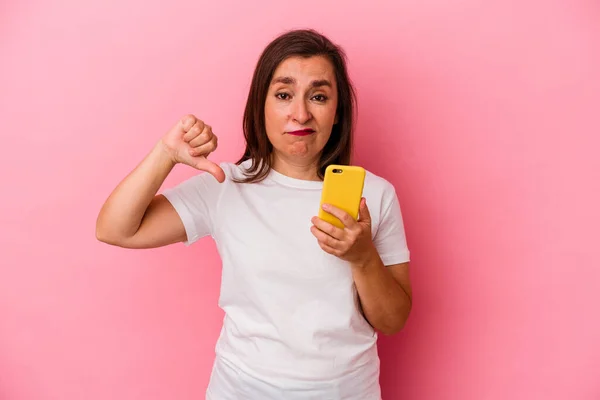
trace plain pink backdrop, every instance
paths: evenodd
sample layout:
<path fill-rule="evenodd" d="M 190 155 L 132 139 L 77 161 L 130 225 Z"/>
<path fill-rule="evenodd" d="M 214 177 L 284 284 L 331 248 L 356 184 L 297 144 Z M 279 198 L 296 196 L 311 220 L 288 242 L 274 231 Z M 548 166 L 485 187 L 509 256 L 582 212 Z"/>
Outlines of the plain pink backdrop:
<path fill-rule="evenodd" d="M 400 196 L 411 251 L 415 307 L 405 330 L 397 336 L 380 338 L 384 400 L 600 399 L 600 256 L 598 227 L 600 220 L 600 7 L 597 2 L 578 0 L 548 1 L 350 1 L 340 2 L 220 1 L 5 1 L 0 7 L 0 113 L 2 194 L 0 204 L 0 400 L 201 399 L 207 383 L 222 317 L 217 305 L 221 263 L 210 238 L 188 249 L 181 245 L 146 251 L 128 251 L 96 242 L 94 234 L 96 214 L 112 189 L 183 114 L 190 112 L 211 123 L 221 140 L 214 161 L 235 161 L 242 150 L 241 118 L 252 71 L 261 49 L 276 35 L 289 28 L 315 27 L 347 49 L 351 74 L 359 93 L 360 110 L 355 161 L 394 183 Z M 196 171 L 180 166 L 165 184 L 174 185 Z"/>

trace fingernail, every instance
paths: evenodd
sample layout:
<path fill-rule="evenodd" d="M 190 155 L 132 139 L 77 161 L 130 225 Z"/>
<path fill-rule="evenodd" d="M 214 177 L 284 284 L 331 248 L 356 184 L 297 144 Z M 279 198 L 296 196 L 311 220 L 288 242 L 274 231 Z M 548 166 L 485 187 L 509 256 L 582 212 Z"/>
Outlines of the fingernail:
<path fill-rule="evenodd" d="M 323 204 L 322 206 L 323 210 L 326 210 L 326 212 L 329 208 L 329 204 Z"/>

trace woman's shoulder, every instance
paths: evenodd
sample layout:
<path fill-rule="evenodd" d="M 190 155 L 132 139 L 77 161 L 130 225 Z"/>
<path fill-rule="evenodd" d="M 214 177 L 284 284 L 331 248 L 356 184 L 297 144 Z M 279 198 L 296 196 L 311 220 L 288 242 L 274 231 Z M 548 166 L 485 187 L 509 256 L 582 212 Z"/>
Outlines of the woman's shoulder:
<path fill-rule="evenodd" d="M 381 196 L 386 196 L 395 193 L 395 188 L 393 184 L 389 180 L 370 171 L 366 170 L 364 189 L 366 191 L 372 192 L 373 194 L 377 194 Z"/>
<path fill-rule="evenodd" d="M 390 221 L 396 221 L 402 218 L 401 215 L 399 200 L 395 185 L 387 179 L 374 173 L 367 171 L 364 184 L 363 195 L 366 199 L 373 222 L 374 230 L 377 231 L 379 227 L 385 220 Z M 394 224 L 397 222 L 391 222 Z"/>

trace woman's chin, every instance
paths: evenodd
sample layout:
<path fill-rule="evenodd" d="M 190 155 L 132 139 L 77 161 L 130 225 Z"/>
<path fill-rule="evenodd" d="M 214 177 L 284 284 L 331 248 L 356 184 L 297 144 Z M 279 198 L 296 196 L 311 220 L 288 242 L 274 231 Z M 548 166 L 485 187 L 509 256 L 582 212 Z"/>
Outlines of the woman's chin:
<path fill-rule="evenodd" d="M 298 141 L 294 143 L 289 147 L 289 154 L 292 156 L 303 156 L 303 157 L 309 154 L 310 153 L 310 149 L 307 143 L 303 141 Z"/>

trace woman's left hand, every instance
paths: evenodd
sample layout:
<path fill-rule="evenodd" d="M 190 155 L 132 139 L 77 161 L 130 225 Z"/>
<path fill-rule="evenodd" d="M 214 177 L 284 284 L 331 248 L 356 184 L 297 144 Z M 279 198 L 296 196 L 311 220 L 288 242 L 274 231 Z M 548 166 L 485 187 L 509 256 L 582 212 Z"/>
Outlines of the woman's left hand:
<path fill-rule="evenodd" d="M 319 246 L 326 252 L 353 264 L 360 264 L 364 262 L 376 251 L 371 236 L 371 220 L 369 210 L 363 197 L 360 204 L 358 221 L 354 220 L 348 213 L 336 207 L 326 204 L 323 205 L 323 210 L 339 219 L 344 224 L 344 229 L 339 228 L 315 216 L 310 220 L 313 224 L 311 231 L 313 235 L 317 238 Z"/>

